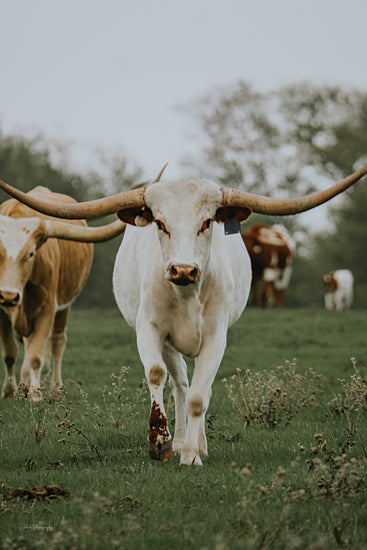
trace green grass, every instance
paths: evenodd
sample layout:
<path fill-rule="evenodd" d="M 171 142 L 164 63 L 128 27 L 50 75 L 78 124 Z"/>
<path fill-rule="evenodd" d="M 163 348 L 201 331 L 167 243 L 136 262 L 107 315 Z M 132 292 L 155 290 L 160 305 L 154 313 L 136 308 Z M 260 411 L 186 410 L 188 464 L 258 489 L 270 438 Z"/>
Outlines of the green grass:
<path fill-rule="evenodd" d="M 177 547 L 208 549 L 297 548 L 318 549 L 367 547 L 366 461 L 367 448 L 366 412 L 362 409 L 352 445 L 346 449 L 346 464 L 336 467 L 334 459 L 339 460 L 348 435 L 345 414 L 331 415 L 328 403 L 343 388 L 337 378 L 350 379 L 354 372 L 350 357 L 355 357 L 361 374 L 367 376 L 367 315 L 365 311 L 349 311 L 338 315 L 319 310 L 248 310 L 230 330 L 227 349 L 215 383 L 207 420 L 209 455 L 202 467 L 180 467 L 178 455 L 165 464 L 151 461 L 148 456 L 147 433 L 149 397 L 143 383 L 143 372 L 136 349 L 135 336 L 116 311 L 76 311 L 71 314 L 68 327 L 68 341 L 63 364 L 63 379 L 68 397 L 62 405 L 43 403 L 37 407 L 23 401 L 3 400 L 0 405 L 0 479 L 3 483 L 0 499 L 0 548 L 78 548 L 169 549 Z M 301 408 L 289 425 L 271 429 L 262 424 L 246 426 L 233 409 L 222 378 L 230 379 L 238 368 L 254 372 L 274 369 L 297 358 L 297 372 L 302 374 L 311 368 L 327 379 L 310 408 Z M 104 409 L 102 389 L 105 385 L 112 391 L 111 374 L 119 372 L 121 366 L 129 367 L 124 393 L 124 403 L 138 405 L 118 428 L 89 410 L 96 405 Z M 55 485 L 70 491 L 70 497 L 54 501 L 15 501 L 7 498 L 12 488 Z M 20 415 L 50 421 L 46 434 L 39 443 Z M 60 434 L 56 425 L 67 417 L 88 437 Z M 173 430 L 173 404 L 167 391 L 169 421 Z M 327 446 L 323 450 L 313 436 L 318 433 L 323 435 Z M 326 460 L 326 448 L 336 450 L 331 461 Z M 321 477 L 329 483 L 327 495 L 323 495 Z M 341 486 L 332 476 L 344 475 Z M 47 381 L 49 374 L 46 369 L 42 378 Z M 82 400 L 80 389 L 89 396 Z M 240 472 L 249 464 L 251 471 Z M 356 476 L 362 479 L 356 488 Z M 280 466 L 285 473 L 277 474 Z M 58 443 L 64 437 L 66 445 Z"/>

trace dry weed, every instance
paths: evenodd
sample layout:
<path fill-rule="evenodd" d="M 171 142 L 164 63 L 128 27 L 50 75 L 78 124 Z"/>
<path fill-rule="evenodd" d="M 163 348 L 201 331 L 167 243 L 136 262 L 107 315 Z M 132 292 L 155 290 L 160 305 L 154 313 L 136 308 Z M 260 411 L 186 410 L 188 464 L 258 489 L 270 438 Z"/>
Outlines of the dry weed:
<path fill-rule="evenodd" d="M 276 428 L 281 424 L 288 425 L 301 407 L 310 407 L 314 401 L 316 394 L 323 385 L 323 377 L 317 374 L 311 369 L 302 375 L 296 373 L 296 360 L 286 361 L 285 366 L 280 366 L 273 370 L 260 372 L 253 372 L 248 368 L 244 373 L 240 368 L 229 380 L 223 379 L 230 400 L 234 409 L 239 415 L 245 426 L 257 423 L 263 424 L 270 428 Z"/>
<path fill-rule="evenodd" d="M 349 380 L 343 379 L 339 379 L 342 389 L 329 403 L 328 405 L 332 414 L 345 417 L 347 426 L 348 434 L 355 435 L 357 430 L 357 425 L 360 418 L 361 412 L 367 410 L 367 381 L 361 375 L 355 358 L 351 358 L 351 360 L 354 372 L 351 376 Z"/>
<path fill-rule="evenodd" d="M 88 414 L 103 421 L 95 424 L 96 429 L 103 429 L 104 425 L 103 422 L 107 422 L 120 431 L 122 431 L 126 426 L 138 413 L 141 403 L 144 403 L 146 399 L 146 384 L 144 383 L 137 390 L 133 399 L 126 396 L 127 375 L 130 368 L 122 366 L 118 374 L 112 373 L 111 378 L 111 387 L 104 386 L 101 390 L 102 394 L 102 405 L 95 403 L 91 405 L 87 393 L 80 389 L 81 399 L 81 404 L 84 405 Z"/>

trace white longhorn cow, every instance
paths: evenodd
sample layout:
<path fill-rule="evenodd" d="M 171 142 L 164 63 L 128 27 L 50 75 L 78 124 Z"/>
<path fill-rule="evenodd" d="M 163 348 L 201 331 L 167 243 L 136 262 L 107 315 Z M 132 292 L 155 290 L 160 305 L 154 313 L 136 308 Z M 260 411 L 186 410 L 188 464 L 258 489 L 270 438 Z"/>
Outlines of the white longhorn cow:
<path fill-rule="evenodd" d="M 123 241 L 116 258 L 113 279 L 115 299 L 122 314 L 137 333 L 137 344 L 151 394 L 152 404 L 149 426 L 149 448 L 151 457 L 163 460 L 170 458 L 172 451 L 181 452 L 181 464 L 201 464 L 200 455 L 208 454 L 204 427 L 205 413 L 208 408 L 212 384 L 224 353 L 228 327 L 237 320 L 246 305 L 251 281 L 251 264 L 240 234 L 225 236 L 222 222 L 226 221 L 225 207 L 220 208 L 222 197 L 220 188 L 208 182 L 191 180 L 183 182 L 157 183 L 146 189 L 147 215 L 139 215 L 133 220 L 126 219 L 123 211 L 119 214 L 125 222 L 133 221 L 137 227 L 127 227 Z M 163 389 L 168 372 L 175 398 L 176 428 L 172 447 L 163 400 Z M 183 355 L 197 358 L 190 390 Z M 236 215 L 244 220 L 251 212 L 247 207 Z M 188 425 L 186 431 L 186 406 L 188 415 Z"/>
<path fill-rule="evenodd" d="M 240 315 L 245 307 L 251 284 L 250 260 L 240 234 L 224 235 L 223 224 L 234 218 L 238 222 L 248 217 L 251 211 L 275 215 L 295 214 L 313 208 L 343 191 L 367 173 L 365 167 L 327 190 L 297 199 L 272 199 L 232 189 L 226 189 L 204 180 L 185 180 L 155 183 L 145 189 L 135 189 L 99 200 L 56 208 L 44 201 L 34 201 L 19 191 L 0 181 L 0 187 L 35 208 L 50 215 L 68 218 L 87 218 L 98 217 L 116 211 L 120 219 L 131 226 L 127 229 L 116 259 L 113 278 L 116 301 L 127 322 L 136 329 L 138 349 L 145 371 L 151 395 L 151 409 L 149 421 L 149 453 L 152 458 L 164 461 L 170 458 L 173 450 L 181 452 L 181 464 L 201 464 L 200 455 L 206 455 L 205 414 L 208 409 L 212 385 L 226 346 L 227 329 Z M 163 400 L 163 389 L 168 373 L 171 379 L 175 401 L 176 425 L 173 443 L 169 431 Z M 190 388 L 188 382 L 183 354 L 195 357 L 195 367 Z"/>

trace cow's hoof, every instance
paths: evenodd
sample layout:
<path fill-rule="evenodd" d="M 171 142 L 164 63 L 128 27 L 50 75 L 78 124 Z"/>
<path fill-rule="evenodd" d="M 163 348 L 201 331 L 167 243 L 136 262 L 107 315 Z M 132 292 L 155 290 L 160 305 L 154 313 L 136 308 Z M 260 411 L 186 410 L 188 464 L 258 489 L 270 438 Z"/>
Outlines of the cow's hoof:
<path fill-rule="evenodd" d="M 166 462 L 171 458 L 172 454 L 172 440 L 170 439 L 161 444 L 160 443 L 154 444 L 149 441 L 149 454 L 150 458 L 154 460 L 158 460 L 162 462 Z"/>
<path fill-rule="evenodd" d="M 28 400 L 33 402 L 34 403 L 40 403 L 43 399 L 41 389 L 38 387 L 33 387 L 29 389 L 28 394 Z"/>
<path fill-rule="evenodd" d="M 65 399 L 65 391 L 64 386 L 55 384 L 51 384 L 49 394 L 50 401 L 60 401 Z"/>
<path fill-rule="evenodd" d="M 16 395 L 17 391 L 17 387 L 15 381 L 12 379 L 8 379 L 5 383 L 3 387 L 2 396 L 4 398 L 14 398 Z"/>
<path fill-rule="evenodd" d="M 180 465 L 185 465 L 202 466 L 203 464 L 202 462 L 199 454 L 183 453 L 182 452 L 180 461 Z"/>

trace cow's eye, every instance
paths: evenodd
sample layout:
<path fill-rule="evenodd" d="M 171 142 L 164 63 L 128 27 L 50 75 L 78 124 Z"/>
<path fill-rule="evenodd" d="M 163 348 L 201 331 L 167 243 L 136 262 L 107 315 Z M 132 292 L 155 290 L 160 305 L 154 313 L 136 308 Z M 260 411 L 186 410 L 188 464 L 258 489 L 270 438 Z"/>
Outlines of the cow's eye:
<path fill-rule="evenodd" d="M 32 260 L 32 258 L 33 258 L 35 254 L 34 251 L 30 251 L 26 257 L 27 262 L 28 261 Z"/>
<path fill-rule="evenodd" d="M 162 231 L 168 235 L 169 235 L 169 233 L 166 228 L 163 222 L 157 219 L 155 222 L 159 230 Z"/>
<path fill-rule="evenodd" d="M 200 230 L 199 233 L 201 233 L 208 229 L 210 226 L 212 221 L 213 220 L 209 218 L 204 221 Z"/>

